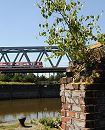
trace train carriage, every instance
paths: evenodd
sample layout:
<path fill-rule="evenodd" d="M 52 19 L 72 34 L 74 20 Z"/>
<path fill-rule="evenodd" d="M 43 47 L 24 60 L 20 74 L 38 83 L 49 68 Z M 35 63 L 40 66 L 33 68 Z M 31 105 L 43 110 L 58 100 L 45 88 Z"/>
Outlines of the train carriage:
<path fill-rule="evenodd" d="M 29 62 L 31 63 L 27 62 L 0 62 L 0 68 L 10 68 L 8 67 L 17 68 L 42 68 L 43 67 L 43 63 L 40 61 L 36 62 Z"/>

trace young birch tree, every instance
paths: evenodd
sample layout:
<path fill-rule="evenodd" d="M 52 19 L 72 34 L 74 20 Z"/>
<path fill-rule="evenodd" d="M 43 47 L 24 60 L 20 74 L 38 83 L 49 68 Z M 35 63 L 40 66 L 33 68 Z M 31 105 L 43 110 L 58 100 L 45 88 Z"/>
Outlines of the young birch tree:
<path fill-rule="evenodd" d="M 45 21 L 38 25 L 42 28 L 42 32 L 40 32 L 40 35 L 43 36 L 47 38 L 46 43 L 48 43 L 49 46 L 56 45 L 58 46 L 59 50 L 58 52 L 55 52 L 56 57 L 57 56 L 66 54 L 74 61 L 82 61 L 86 63 L 90 62 L 89 61 L 89 57 L 88 59 L 87 53 L 89 50 L 87 46 L 88 45 L 92 42 L 90 41 L 97 41 L 98 39 L 97 35 L 101 34 L 100 33 L 100 28 L 97 24 L 97 20 L 98 21 L 100 16 L 99 15 L 97 16 L 92 15 L 90 16 L 86 16 L 80 15 L 80 12 L 82 8 L 83 4 L 78 0 L 39 0 L 37 4 L 41 12 L 41 14 L 45 20 Z M 94 33 L 95 31 L 95 35 Z"/>

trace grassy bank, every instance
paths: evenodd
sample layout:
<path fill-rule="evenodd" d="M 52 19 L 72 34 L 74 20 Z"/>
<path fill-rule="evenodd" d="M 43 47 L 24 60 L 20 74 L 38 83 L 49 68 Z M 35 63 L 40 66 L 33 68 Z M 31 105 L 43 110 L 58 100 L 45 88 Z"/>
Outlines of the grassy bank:
<path fill-rule="evenodd" d="M 25 82 L 26 83 L 22 82 L 6 82 L 0 81 L 0 84 L 33 84 L 35 83 Z"/>
<path fill-rule="evenodd" d="M 32 120 L 25 123 L 26 126 L 33 126 L 29 128 L 25 128 L 20 125 L 19 122 L 11 123 L 1 123 L 0 126 L 0 130 L 61 130 L 60 126 L 59 128 L 60 123 L 59 125 L 60 121 L 57 117 L 56 119 L 52 118 L 41 118 L 43 119 L 36 120 Z"/>
<path fill-rule="evenodd" d="M 33 126 L 29 128 L 25 128 L 21 126 L 17 123 L 3 123 L 1 124 L 0 125 L 0 130 L 59 130 L 61 129 L 47 127 L 41 124 L 42 123 L 33 124 L 27 123 L 27 127 L 28 125 Z"/>

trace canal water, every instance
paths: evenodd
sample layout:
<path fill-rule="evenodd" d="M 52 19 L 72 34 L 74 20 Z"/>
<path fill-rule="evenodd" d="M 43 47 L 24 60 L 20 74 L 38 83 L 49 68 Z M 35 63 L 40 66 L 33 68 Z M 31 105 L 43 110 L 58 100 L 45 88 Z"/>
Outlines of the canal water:
<path fill-rule="evenodd" d="M 39 119 L 45 117 L 56 117 L 58 116 L 61 109 L 61 103 L 60 98 L 45 98 L 41 99 L 26 99 L 14 100 L 0 101 L 0 123 L 3 122 L 10 122 L 17 121 L 20 117 L 25 116 L 26 116 L 27 120 L 35 119 Z"/>

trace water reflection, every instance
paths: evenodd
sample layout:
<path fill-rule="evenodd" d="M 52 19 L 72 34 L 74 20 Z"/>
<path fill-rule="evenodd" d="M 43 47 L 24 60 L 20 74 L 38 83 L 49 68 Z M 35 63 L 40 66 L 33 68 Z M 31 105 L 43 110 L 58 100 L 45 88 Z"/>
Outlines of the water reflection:
<path fill-rule="evenodd" d="M 29 119 L 36 119 L 44 117 L 56 117 L 60 111 L 61 107 L 61 103 L 60 99 L 50 99 L 44 98 L 46 99 L 30 99 L 18 100 L 4 101 L 0 101 L 0 122 L 5 122 L 16 121 L 19 117 L 23 115 L 27 117 L 27 121 Z"/>

